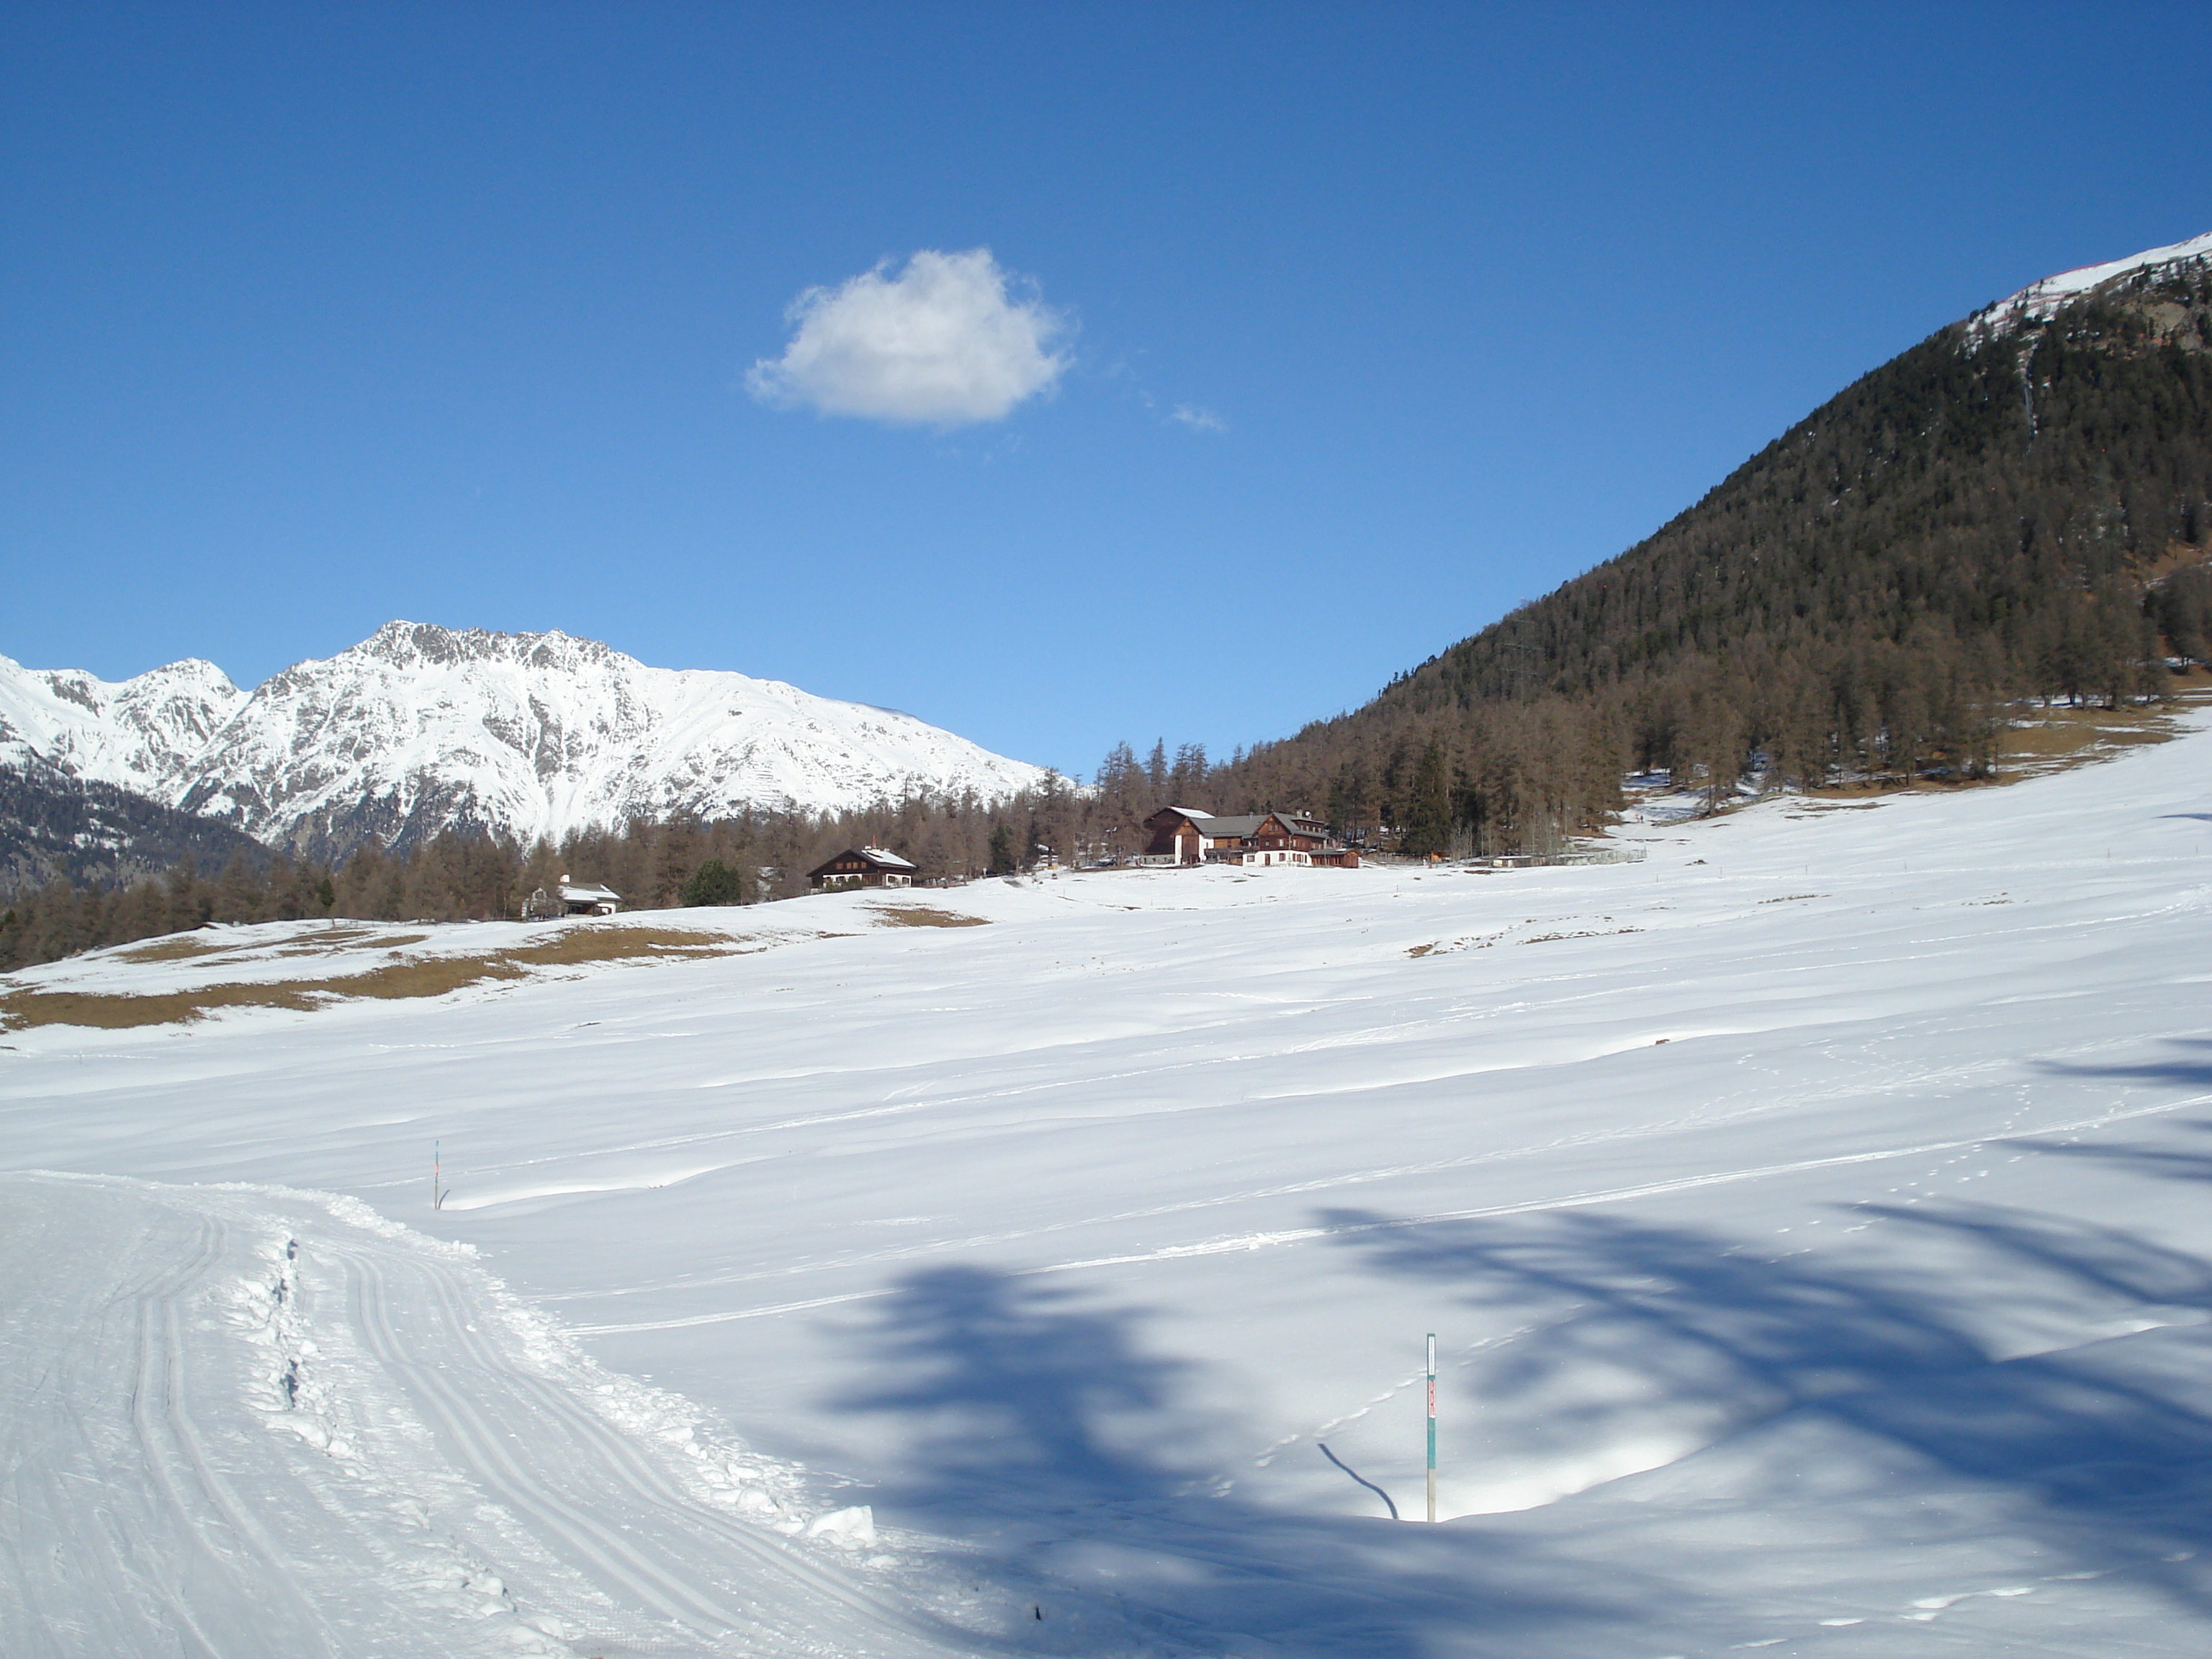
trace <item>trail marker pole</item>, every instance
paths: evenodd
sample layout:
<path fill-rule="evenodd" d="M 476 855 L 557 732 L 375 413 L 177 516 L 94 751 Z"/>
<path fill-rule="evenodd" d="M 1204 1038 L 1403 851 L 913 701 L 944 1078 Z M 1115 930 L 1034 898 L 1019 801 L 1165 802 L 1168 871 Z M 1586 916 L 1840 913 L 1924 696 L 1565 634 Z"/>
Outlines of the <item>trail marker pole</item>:
<path fill-rule="evenodd" d="M 433 1210 L 441 1208 L 441 1143 L 434 1139 Z"/>
<path fill-rule="evenodd" d="M 1431 1524 L 1437 1521 L 1437 1404 L 1436 1393 L 1437 1364 L 1436 1335 L 1429 1333 L 1426 1341 L 1427 1421 L 1426 1479 L 1427 1519 Z"/>

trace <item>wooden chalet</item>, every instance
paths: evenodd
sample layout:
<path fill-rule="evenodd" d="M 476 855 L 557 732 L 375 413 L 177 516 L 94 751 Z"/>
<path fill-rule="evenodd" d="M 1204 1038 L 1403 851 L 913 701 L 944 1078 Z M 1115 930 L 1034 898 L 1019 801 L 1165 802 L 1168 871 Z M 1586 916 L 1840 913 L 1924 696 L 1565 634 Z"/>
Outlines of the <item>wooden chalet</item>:
<path fill-rule="evenodd" d="M 830 891 L 857 887 L 910 887 L 919 867 L 895 853 L 871 846 L 842 852 L 808 874 L 810 887 L 816 891 Z"/>
<path fill-rule="evenodd" d="M 573 883 L 565 875 L 556 887 L 561 914 L 568 915 L 611 915 L 619 913 L 619 895 L 604 885 Z"/>
<path fill-rule="evenodd" d="M 1145 821 L 1150 836 L 1144 862 L 1181 866 L 1206 863 L 1233 863 L 1249 866 L 1292 865 L 1304 866 L 1357 867 L 1358 853 L 1338 842 L 1323 821 L 1301 812 L 1279 811 L 1219 817 L 1186 807 L 1170 806 L 1160 810 Z"/>

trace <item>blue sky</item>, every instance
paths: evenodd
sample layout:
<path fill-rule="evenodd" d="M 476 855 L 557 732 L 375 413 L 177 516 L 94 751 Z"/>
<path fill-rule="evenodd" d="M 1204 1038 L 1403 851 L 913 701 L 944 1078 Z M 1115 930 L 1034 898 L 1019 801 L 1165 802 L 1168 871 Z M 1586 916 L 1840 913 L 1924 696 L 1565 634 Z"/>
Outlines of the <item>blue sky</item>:
<path fill-rule="evenodd" d="M 1361 702 L 1394 675 L 1650 532 L 1820 399 L 1946 322 L 2045 274 L 2212 230 L 2212 8 L 1332 5 L 44 5 L 20 0 L 0 16 L 0 653 L 117 678 L 186 654 L 216 660 L 243 684 L 360 640 L 388 618 L 586 634 L 663 666 L 726 667 L 911 712 L 1008 753 L 1087 774 L 1117 738 L 1231 749 Z M 951 332 L 915 387 L 865 357 L 887 326 L 900 352 L 937 325 L 948 291 Z M 787 356 L 811 318 L 814 356 Z"/>

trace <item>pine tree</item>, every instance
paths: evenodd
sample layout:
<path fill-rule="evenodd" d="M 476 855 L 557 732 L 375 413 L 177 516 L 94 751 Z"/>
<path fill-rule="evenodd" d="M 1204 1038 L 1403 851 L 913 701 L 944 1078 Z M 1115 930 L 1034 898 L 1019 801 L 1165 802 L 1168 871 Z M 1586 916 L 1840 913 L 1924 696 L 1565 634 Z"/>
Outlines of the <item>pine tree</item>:
<path fill-rule="evenodd" d="M 1441 740 L 1431 737 L 1423 751 L 1412 781 L 1411 800 L 1401 841 L 1401 850 L 1417 857 L 1448 852 L 1452 831 L 1452 808 L 1449 773 Z"/>
<path fill-rule="evenodd" d="M 682 885 L 679 902 L 685 907 L 730 906 L 743 903 L 743 883 L 738 872 L 726 866 L 720 858 L 708 858 Z"/>

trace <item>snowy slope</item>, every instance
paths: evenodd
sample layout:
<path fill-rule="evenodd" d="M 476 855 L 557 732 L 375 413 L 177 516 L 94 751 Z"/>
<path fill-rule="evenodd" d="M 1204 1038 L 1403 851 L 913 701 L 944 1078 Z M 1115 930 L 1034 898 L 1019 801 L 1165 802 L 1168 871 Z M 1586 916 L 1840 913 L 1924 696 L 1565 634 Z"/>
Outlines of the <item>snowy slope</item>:
<path fill-rule="evenodd" d="M 0 759 L 33 757 L 227 822 L 264 841 L 337 856 L 366 838 L 411 842 L 456 824 L 483 825 L 526 840 L 591 827 L 617 827 L 635 816 L 725 816 L 745 806 L 839 811 L 913 791 L 1001 796 L 1042 781 L 1045 774 L 899 713 L 811 696 L 787 684 L 729 672 L 653 669 L 602 644 L 555 634 L 505 635 L 394 622 L 333 659 L 301 663 L 243 695 L 207 664 L 181 663 L 112 687 L 82 675 L 42 673 L 0 661 Z"/>
<path fill-rule="evenodd" d="M 1473 1656 L 2197 1654 L 2212 1630 L 2212 1080 L 2203 1020 L 2212 885 L 2212 720 L 2100 767 L 2006 787 L 1850 805 L 1773 803 L 1716 822 L 1644 829 L 1645 864 L 1534 872 L 1168 872 L 1079 877 L 927 896 L 987 925 L 955 928 L 859 894 L 665 920 L 731 935 L 737 955 L 499 979 L 434 1001 L 360 1000 L 123 1030 L 39 1025 L 0 1035 L 0 1141 L 9 1164 L 107 1178 L 10 1177 L 0 1212 L 45 1230 L 5 1258 L 11 1423 L 38 1409 L 40 1470 L 103 1446 L 153 1554 L 195 1499 L 167 1447 L 185 1425 L 293 1501 L 262 1558 L 319 1610 L 381 1587 L 381 1625 L 324 1615 L 331 1651 L 392 1651 L 449 1614 L 455 1570 L 501 1579 L 487 1613 L 570 1651 Z M 358 1477 L 283 1472 L 268 1448 L 314 1444 L 264 1382 L 218 1379 L 265 1353 L 167 1279 L 133 1292 L 209 1369 L 174 1413 L 45 1405 L 40 1378 L 148 1348 L 85 1328 L 118 1304 L 62 1239 L 152 1236 L 154 1211 L 226 1218 L 260 1250 L 296 1237 L 325 1401 L 364 1401 Z M 191 1594 L 183 1571 L 60 1580 L 42 1547 L 104 1500 L 81 1480 L 14 1473 L 1 1507 L 25 1652 L 162 1651 Z M 222 953 L 165 962 L 118 951 L 14 976 L 51 993 L 147 993 L 328 970 L 290 929 L 228 930 Z M 1420 1514 L 1422 1335 L 1441 1348 L 1442 1526 L 1397 1525 L 1319 1447 Z M 334 1289 L 371 1218 L 278 1190 L 325 1189 L 398 1219 L 383 1304 Z M 702 1560 L 696 1505 L 850 1589 L 826 1600 L 748 1548 Z M 517 949 L 520 923 L 352 942 L 372 955 Z M 580 1440 L 568 1407 L 605 1386 L 650 1395 Z M 687 1463 L 773 1496 L 752 1511 L 662 1471 Z M 429 1490 L 409 1556 L 375 1531 L 416 1487 Z M 434 1138 L 451 1197 L 426 1201 Z"/>
<path fill-rule="evenodd" d="M 0 656 L 0 764 L 25 769 L 45 766 L 88 781 L 113 784 L 167 801 L 215 733 L 247 700 L 215 665 L 196 659 L 179 661 L 118 683 L 103 682 L 81 671 L 33 671 Z"/>
<path fill-rule="evenodd" d="M 2122 258 L 2079 268 L 2042 279 L 1974 314 L 1968 326 L 1980 331 L 2008 332 L 2024 321 L 2046 319 L 2064 304 L 2118 278 L 2159 267 L 2212 258 L 2212 232 L 2170 246 L 2145 251 Z"/>

